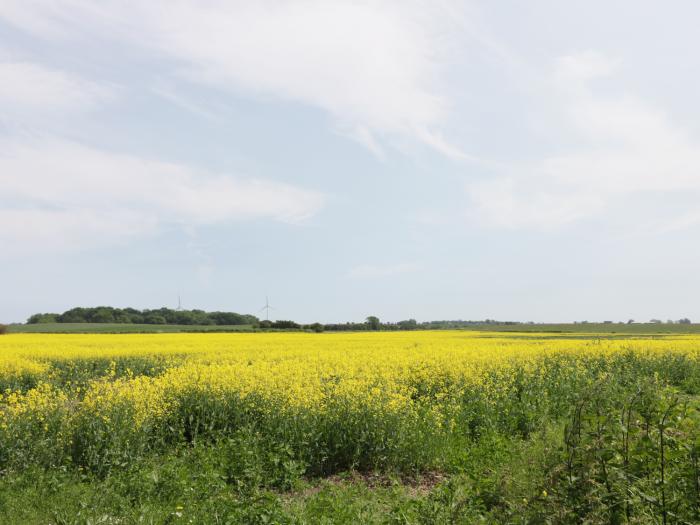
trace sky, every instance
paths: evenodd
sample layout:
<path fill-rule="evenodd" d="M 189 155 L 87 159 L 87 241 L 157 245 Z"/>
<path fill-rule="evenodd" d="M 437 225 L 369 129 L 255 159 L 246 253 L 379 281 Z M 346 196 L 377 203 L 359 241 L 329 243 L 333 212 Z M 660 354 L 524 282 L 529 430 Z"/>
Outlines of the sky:
<path fill-rule="evenodd" d="M 498 2 L 386 0 L 327 1 L 119 0 L 1 0 L 0 19 L 0 322 L 19 322 L 36 312 L 59 312 L 75 306 L 176 307 L 179 294 L 183 307 L 258 314 L 268 295 L 274 318 L 311 322 L 360 321 L 372 314 L 384 320 L 483 319 L 548 322 L 692 318 L 700 322 L 700 39 L 698 2 L 510 0 Z"/>

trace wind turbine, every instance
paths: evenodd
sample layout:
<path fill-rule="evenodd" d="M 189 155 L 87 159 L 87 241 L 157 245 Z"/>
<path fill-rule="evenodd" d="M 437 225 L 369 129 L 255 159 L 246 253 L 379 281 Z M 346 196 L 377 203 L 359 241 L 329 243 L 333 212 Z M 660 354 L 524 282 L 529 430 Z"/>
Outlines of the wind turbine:
<path fill-rule="evenodd" d="M 269 310 L 273 310 L 276 309 L 272 307 L 269 303 L 269 300 L 267 295 L 266 298 L 266 304 L 258 311 L 262 311 L 265 310 L 266 312 L 266 320 L 269 321 Z"/>

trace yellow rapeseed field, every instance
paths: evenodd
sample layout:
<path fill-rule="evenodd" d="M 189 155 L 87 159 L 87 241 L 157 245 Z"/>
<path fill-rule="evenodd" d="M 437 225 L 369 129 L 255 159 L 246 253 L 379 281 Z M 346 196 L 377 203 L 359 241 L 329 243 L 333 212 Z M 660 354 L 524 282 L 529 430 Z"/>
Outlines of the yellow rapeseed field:
<path fill-rule="evenodd" d="M 12 461 L 13 455 L 40 454 L 49 462 L 71 461 L 98 467 L 111 457 L 224 434 L 248 424 L 308 450 L 307 462 L 326 469 L 329 464 L 381 464 L 403 462 L 417 466 L 436 462 L 441 454 L 427 447 L 492 426 L 526 432 L 536 419 L 564 411 L 572 396 L 601 381 L 624 381 L 626 375 L 674 376 L 676 384 L 688 361 L 696 361 L 700 351 L 700 336 L 633 336 L 620 338 L 551 334 L 505 334 L 469 331 L 398 332 L 318 334 L 298 333 L 88 335 L 11 335 L 0 338 L 0 440 L 0 461 Z M 40 450 L 28 446 L 27 435 L 50 437 L 50 447 Z"/>

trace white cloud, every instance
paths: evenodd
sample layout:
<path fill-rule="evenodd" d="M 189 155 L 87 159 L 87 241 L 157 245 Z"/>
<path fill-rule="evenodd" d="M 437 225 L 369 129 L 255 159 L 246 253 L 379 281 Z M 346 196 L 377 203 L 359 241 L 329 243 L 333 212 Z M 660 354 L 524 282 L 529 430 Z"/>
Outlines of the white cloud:
<path fill-rule="evenodd" d="M 114 209 L 99 210 L 94 208 L 52 209 L 30 208 L 0 208 L 0 243 L 4 246 L 0 258 L 11 258 L 17 256 L 52 253 L 64 251 L 80 251 L 98 244 L 113 243 L 120 243 L 136 236 L 143 236 L 156 231 L 158 223 L 155 216 L 148 213 Z"/>
<path fill-rule="evenodd" d="M 0 140 L 0 184 L 4 190 L 0 202 L 0 243 L 22 250 L 28 246 L 39 247 L 45 242 L 48 248 L 65 247 L 81 247 L 81 243 L 106 242 L 151 234 L 167 223 L 186 227 L 260 218 L 296 223 L 307 219 L 320 209 L 324 200 L 322 194 L 275 182 L 215 174 L 181 165 L 106 152 L 64 140 Z"/>
<path fill-rule="evenodd" d="M 368 279 L 388 277 L 398 275 L 417 272 L 421 269 L 421 264 L 414 262 L 405 262 L 396 264 L 382 265 L 362 264 L 351 269 L 348 274 L 348 277 L 356 279 Z"/>
<path fill-rule="evenodd" d="M 601 95 L 591 86 L 590 81 L 613 73 L 618 62 L 588 51 L 581 55 L 568 56 L 560 59 L 553 75 L 551 104 L 563 118 L 566 126 L 563 132 L 576 138 L 569 152 L 544 157 L 537 161 L 507 168 L 486 181 L 467 183 L 466 190 L 473 205 L 472 220 L 500 227 L 546 229 L 558 228 L 581 219 L 596 216 L 613 207 L 623 197 L 659 192 L 674 193 L 681 195 L 691 192 L 700 194 L 700 143 L 672 121 L 666 113 L 628 92 L 617 95 Z M 653 210 L 646 209 L 644 216 L 645 223 L 654 217 Z M 694 222 L 672 219 L 675 228 Z M 668 220 L 665 214 L 657 219 L 662 222 Z"/>
<path fill-rule="evenodd" d="M 38 0 L 6 0 L 0 8 L 0 16 L 11 23 L 44 37 L 78 38 L 85 30 L 147 48 L 151 52 L 172 60 L 177 74 L 191 81 L 230 91 L 299 102 L 324 110 L 335 119 L 336 127 L 376 152 L 380 150 L 377 141 L 400 137 L 411 137 L 446 155 L 459 158 L 463 154 L 438 133 L 448 111 L 442 78 L 450 44 L 460 35 L 455 20 L 456 3 L 388 0 L 383 2 L 355 1 L 242 2 L 216 1 L 211 2 L 158 0 L 137 3 L 114 0 L 97 4 L 80 0 L 53 2 Z"/>
<path fill-rule="evenodd" d="M 612 74 L 619 65 L 620 61 L 600 53 L 590 50 L 578 54 L 562 56 L 558 59 L 555 74 L 555 78 L 565 85 L 573 80 L 589 80 L 598 77 L 603 77 Z"/>
<path fill-rule="evenodd" d="M 0 60 L 0 118 L 24 121 L 28 119 L 40 118 L 48 113 L 55 114 L 89 110 L 113 97 L 116 91 L 115 87 L 98 84 L 84 79 L 76 75 L 27 61 L 7 60 Z"/>
<path fill-rule="evenodd" d="M 594 191 L 572 192 L 570 188 L 553 188 L 553 182 L 536 176 L 515 178 L 511 177 L 498 177 L 492 180 L 467 185 L 467 194 L 472 205 L 468 213 L 469 218 L 481 225 L 510 229 L 534 229 L 546 231 L 558 229 L 600 210 L 603 205 L 600 197 Z"/>

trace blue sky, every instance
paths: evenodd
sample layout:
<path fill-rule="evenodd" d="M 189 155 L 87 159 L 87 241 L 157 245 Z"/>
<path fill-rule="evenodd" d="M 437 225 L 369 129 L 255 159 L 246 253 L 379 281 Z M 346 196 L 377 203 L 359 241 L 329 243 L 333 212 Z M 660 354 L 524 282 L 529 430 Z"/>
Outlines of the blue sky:
<path fill-rule="evenodd" d="M 175 306 L 180 293 L 184 307 L 257 313 L 268 294 L 276 317 L 307 321 L 360 320 L 370 314 L 386 319 L 484 319 L 548 321 L 700 318 L 700 147 L 699 6 L 694 2 L 632 2 L 274 1 L 171 1 L 3 0 L 0 9 L 0 321 L 20 321 L 36 311 L 61 311 L 76 305 Z"/>

